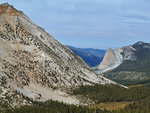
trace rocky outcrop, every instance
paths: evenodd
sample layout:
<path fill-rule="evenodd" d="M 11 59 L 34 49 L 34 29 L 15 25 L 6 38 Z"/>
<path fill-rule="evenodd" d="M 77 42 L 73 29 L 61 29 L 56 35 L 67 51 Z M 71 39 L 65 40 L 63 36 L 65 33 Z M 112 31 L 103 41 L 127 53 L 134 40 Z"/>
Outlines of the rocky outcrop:
<path fill-rule="evenodd" d="M 116 60 L 115 52 L 110 48 L 109 48 L 106 53 L 104 58 L 103 59 L 102 63 L 99 65 L 99 68 L 105 68 L 109 66 L 111 66 L 115 64 L 115 58 Z"/>
<path fill-rule="evenodd" d="M 101 64 L 93 68 L 94 70 L 97 74 L 101 74 L 105 72 L 113 69 L 117 67 L 123 62 L 127 60 L 134 60 L 137 58 L 134 56 L 134 52 L 136 49 L 134 47 L 130 46 L 126 46 L 122 48 L 118 48 L 114 50 L 113 50 L 110 48 L 108 49 L 101 63 L 99 63 Z"/>

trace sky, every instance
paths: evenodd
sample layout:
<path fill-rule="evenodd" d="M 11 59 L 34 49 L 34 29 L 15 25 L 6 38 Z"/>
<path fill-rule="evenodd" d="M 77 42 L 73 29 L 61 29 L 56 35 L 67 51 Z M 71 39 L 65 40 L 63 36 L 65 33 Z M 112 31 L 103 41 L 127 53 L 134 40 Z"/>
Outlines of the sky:
<path fill-rule="evenodd" d="M 99 49 L 116 48 L 120 47 L 134 44 L 138 41 L 142 41 L 150 43 L 150 0 L 0 0 L 0 4 L 7 2 L 12 5 L 17 9 L 22 11 L 36 24 L 43 28 L 58 41 L 65 45 L 70 45 L 75 47 L 86 48 L 95 48 Z"/>

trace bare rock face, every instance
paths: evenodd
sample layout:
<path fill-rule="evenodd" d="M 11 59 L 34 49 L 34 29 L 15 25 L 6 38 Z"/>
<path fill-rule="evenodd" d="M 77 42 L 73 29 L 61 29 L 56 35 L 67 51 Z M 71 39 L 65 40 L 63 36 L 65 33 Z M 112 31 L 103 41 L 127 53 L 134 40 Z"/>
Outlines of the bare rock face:
<path fill-rule="evenodd" d="M 110 49 L 108 49 L 101 63 L 97 66 L 93 68 L 94 70 L 97 74 L 101 74 L 105 72 L 113 69 L 117 67 L 123 62 L 127 60 L 135 60 L 136 58 L 134 55 L 134 51 L 136 51 L 136 49 L 134 47 L 130 46 L 126 46 L 122 48 L 118 48 L 114 50 Z"/>
<path fill-rule="evenodd" d="M 101 84 L 114 83 L 114 82 L 96 74 L 77 56 L 72 53 L 72 51 L 65 46 L 56 41 L 52 36 L 47 33 L 41 28 L 32 23 L 30 19 L 24 14 L 22 12 L 15 9 L 8 4 L 2 4 L 0 7 L 0 79 L 1 89 L 6 86 L 10 91 L 11 96 L 11 90 L 20 92 L 27 96 L 33 93 L 40 94 L 43 98 L 42 91 L 55 90 L 63 91 L 64 92 L 70 88 L 74 88 L 78 86 L 87 84 L 91 85 L 95 83 Z M 45 99 L 51 99 L 45 96 Z M 41 87 L 39 90 L 38 86 Z M 68 103 L 73 103 L 72 101 Z M 1 82 L 5 82 L 4 84 Z M 46 88 L 44 89 L 42 90 L 42 88 Z"/>
<path fill-rule="evenodd" d="M 106 53 L 101 64 L 100 63 L 99 68 L 104 68 L 109 66 L 114 65 L 115 61 L 115 55 L 114 51 L 110 48 L 109 48 Z"/>

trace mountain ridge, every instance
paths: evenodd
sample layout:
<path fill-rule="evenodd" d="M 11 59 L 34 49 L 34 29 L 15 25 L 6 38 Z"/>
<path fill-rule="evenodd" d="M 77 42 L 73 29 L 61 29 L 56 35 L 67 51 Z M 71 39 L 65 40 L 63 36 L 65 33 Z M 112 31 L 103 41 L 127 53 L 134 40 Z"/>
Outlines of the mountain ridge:
<path fill-rule="evenodd" d="M 98 73 L 108 78 L 118 82 L 121 83 L 127 83 L 132 84 L 132 82 L 136 84 L 136 82 L 139 83 L 144 83 L 150 80 L 150 73 L 149 68 L 150 64 L 149 60 L 150 62 L 150 43 L 147 43 L 140 41 L 132 45 L 121 48 L 121 54 L 120 52 L 121 57 L 118 57 L 122 60 L 121 61 L 116 68 L 114 65 L 113 68 L 109 69 L 111 68 L 107 65 L 105 66 L 107 67 L 106 69 L 101 71 L 100 69 L 94 70 Z M 120 50 L 118 49 L 117 49 L 113 51 L 115 52 L 116 50 Z"/>
<path fill-rule="evenodd" d="M 31 21 L 24 13 L 14 9 L 11 5 L 7 4 L 0 5 L 1 9 L 0 18 L 0 74 L 0 103 L 5 103 L 2 101 L 6 100 L 7 105 L 13 106 L 24 105 L 29 105 L 33 102 L 25 98 L 26 97 L 33 99 L 36 101 L 45 101 L 49 99 L 60 101 L 71 104 L 80 104 L 80 101 L 75 98 L 74 96 L 70 96 L 67 94 L 67 90 L 83 85 L 104 84 L 116 84 L 116 83 L 100 75 L 98 75 L 94 72 L 92 70 L 81 58 L 76 55 L 69 49 L 65 46 L 60 43 L 56 40 L 50 35 L 44 31 L 44 29 L 38 26 L 31 22 Z M 7 101 L 8 96 L 12 100 Z M 48 96 L 44 93 L 47 92 Z"/>
<path fill-rule="evenodd" d="M 105 58 L 107 56 L 109 56 L 109 54 L 113 54 L 113 58 L 109 57 L 105 59 L 103 59 L 103 61 L 97 66 L 93 68 L 97 74 L 101 74 L 102 73 L 116 68 L 124 62 L 124 61 L 129 60 L 134 60 L 136 59 L 134 55 L 134 51 L 136 50 L 133 46 L 129 45 L 130 46 L 125 46 L 121 48 L 113 49 L 115 50 L 111 49 L 111 51 L 111 53 L 107 53 L 106 51 L 106 53 L 104 57 Z M 114 64 L 110 65 L 110 62 L 109 62 L 105 65 L 101 66 L 105 61 L 113 61 L 113 63 Z M 109 50 L 110 50 L 109 48 L 107 51 Z M 111 60 L 112 59 L 114 60 Z"/>

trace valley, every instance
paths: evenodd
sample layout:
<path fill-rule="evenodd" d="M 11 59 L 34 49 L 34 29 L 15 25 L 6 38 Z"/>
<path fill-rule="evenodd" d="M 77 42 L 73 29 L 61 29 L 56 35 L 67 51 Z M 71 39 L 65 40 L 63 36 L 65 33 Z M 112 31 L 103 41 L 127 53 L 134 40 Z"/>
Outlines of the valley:
<path fill-rule="evenodd" d="M 66 46 L 57 41 L 54 37 L 49 34 L 42 28 L 33 23 L 23 12 L 16 9 L 11 5 L 6 3 L 0 5 L 0 113 L 150 113 L 150 43 L 147 43 L 140 41 L 132 45 L 122 47 L 122 48 L 113 49 L 109 48 L 106 52 L 103 50 L 89 48 L 87 49 L 77 48 L 70 46 Z"/>

